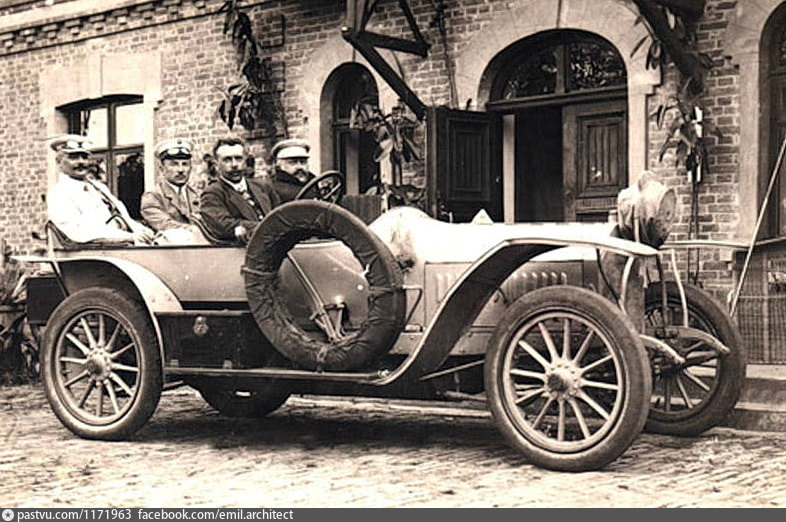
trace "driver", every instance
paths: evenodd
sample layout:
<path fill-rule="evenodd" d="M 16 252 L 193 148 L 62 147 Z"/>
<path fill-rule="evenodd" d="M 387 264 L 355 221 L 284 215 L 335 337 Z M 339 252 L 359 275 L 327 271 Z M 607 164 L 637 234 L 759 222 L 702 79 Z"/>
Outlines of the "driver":
<path fill-rule="evenodd" d="M 91 163 L 91 141 L 85 136 L 67 134 L 53 137 L 49 142 L 50 146 L 56 153 L 56 161 L 59 172 L 58 182 L 50 189 L 47 197 L 48 219 L 64 234 L 71 240 L 78 243 L 98 242 L 123 244 L 132 242 L 138 245 L 150 244 L 154 237 L 153 231 L 131 218 L 124 204 L 112 194 L 107 186 L 90 174 L 93 167 Z"/>
<path fill-rule="evenodd" d="M 247 176 L 248 162 L 248 146 L 245 141 L 238 137 L 230 136 L 218 140 L 213 148 L 213 155 L 217 177 L 202 192 L 200 202 L 202 218 L 209 234 L 219 240 L 238 241 L 243 244 L 247 243 L 259 221 L 279 203 L 278 196 L 267 183 L 259 179 Z"/>
<path fill-rule="evenodd" d="M 278 141 L 271 150 L 271 155 L 274 161 L 274 168 L 270 178 L 270 183 L 273 189 L 277 193 L 280 203 L 292 201 L 300 191 L 308 182 L 316 177 L 308 168 L 310 146 L 305 140 L 294 138 Z"/>

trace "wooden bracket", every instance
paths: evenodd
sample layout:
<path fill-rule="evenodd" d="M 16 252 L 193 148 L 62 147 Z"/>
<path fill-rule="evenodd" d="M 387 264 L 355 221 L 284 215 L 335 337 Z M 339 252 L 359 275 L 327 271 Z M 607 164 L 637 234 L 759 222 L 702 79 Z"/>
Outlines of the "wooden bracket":
<path fill-rule="evenodd" d="M 399 0 L 398 4 L 405 17 L 413 39 L 394 37 L 365 30 L 379 3 L 379 0 L 347 0 L 347 17 L 346 24 L 342 29 L 342 35 L 369 63 L 399 96 L 404 103 L 411 109 L 418 119 L 423 119 L 426 114 L 426 106 L 409 87 L 404 80 L 379 53 L 378 48 L 382 48 L 427 57 L 430 45 L 424 38 L 413 15 L 407 0 Z"/>

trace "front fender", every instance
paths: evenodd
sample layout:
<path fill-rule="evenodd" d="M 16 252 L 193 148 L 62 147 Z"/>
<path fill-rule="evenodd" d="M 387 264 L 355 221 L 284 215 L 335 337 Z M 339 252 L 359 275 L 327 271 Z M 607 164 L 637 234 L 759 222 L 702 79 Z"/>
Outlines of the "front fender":
<path fill-rule="evenodd" d="M 500 243 L 471 265 L 450 289 L 442 301 L 415 349 L 411 352 L 406 361 L 395 371 L 377 380 L 374 384 L 385 385 L 402 378 L 418 378 L 439 368 L 458 340 L 474 322 L 480 312 L 497 289 L 515 270 L 535 257 L 549 251 L 566 246 L 592 247 L 627 256 L 655 256 L 657 251 L 649 246 L 613 237 L 587 238 L 567 230 L 561 237 L 535 237 L 506 240 Z"/>

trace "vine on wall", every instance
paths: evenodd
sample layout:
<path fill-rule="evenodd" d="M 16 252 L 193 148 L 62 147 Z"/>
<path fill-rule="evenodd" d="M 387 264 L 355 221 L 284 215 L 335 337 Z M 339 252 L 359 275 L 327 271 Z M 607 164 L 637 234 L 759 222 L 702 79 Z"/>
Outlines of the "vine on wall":
<path fill-rule="evenodd" d="M 237 0 L 228 0 L 219 8 L 218 13 L 225 13 L 223 32 L 230 37 L 235 48 L 239 71 L 241 75 L 240 81 L 229 86 L 221 91 L 224 97 L 217 110 L 219 116 L 231 131 L 238 123 L 257 137 L 289 136 L 280 92 L 276 89 L 272 59 L 268 56 L 263 56 L 258 38 L 254 33 L 252 23 L 248 15 L 239 9 Z"/>

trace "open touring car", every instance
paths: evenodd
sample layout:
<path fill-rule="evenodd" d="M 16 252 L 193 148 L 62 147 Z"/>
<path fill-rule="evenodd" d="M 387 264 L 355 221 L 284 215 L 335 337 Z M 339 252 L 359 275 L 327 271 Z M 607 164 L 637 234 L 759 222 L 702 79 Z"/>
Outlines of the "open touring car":
<path fill-rule="evenodd" d="M 113 440 L 130 436 L 150 418 L 166 385 L 178 382 L 195 387 L 210 405 L 227 416 L 263 416 L 279 408 L 291 394 L 361 395 L 383 397 L 485 400 L 505 438 L 538 466 L 563 470 L 586 470 L 604 466 L 625 451 L 642 429 L 691 436 L 717 424 L 736 403 L 744 374 L 744 360 L 739 335 L 726 312 L 700 289 L 662 280 L 642 285 L 641 266 L 656 259 L 659 251 L 643 243 L 610 236 L 612 224 L 452 224 L 436 221 L 414 208 L 393 208 L 368 225 L 334 202 L 305 200 L 283 204 L 264 218 L 246 248 L 230 245 L 132 247 L 70 244 L 50 226 L 52 244 L 46 257 L 23 259 L 45 264 L 52 269 L 29 283 L 29 321 L 45 326 L 42 347 L 42 380 L 53 411 L 64 425 L 82 437 Z"/>

